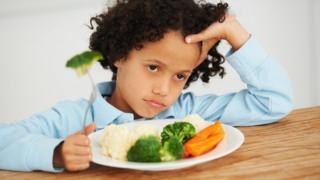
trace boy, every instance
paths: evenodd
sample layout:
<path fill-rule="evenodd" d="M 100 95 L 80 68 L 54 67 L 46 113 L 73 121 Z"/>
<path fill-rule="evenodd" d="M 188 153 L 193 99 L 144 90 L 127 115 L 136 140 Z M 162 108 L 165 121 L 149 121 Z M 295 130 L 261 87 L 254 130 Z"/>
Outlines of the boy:
<path fill-rule="evenodd" d="M 132 121 L 138 118 L 154 119 L 175 118 L 182 118 L 189 114 L 196 113 L 209 121 L 215 121 L 219 119 L 224 123 L 237 126 L 248 126 L 275 122 L 289 113 L 292 107 L 290 82 L 284 70 L 262 49 L 258 43 L 238 22 L 232 15 L 226 14 L 227 4 L 220 3 L 216 5 L 207 3 L 197 4 L 192 0 L 130 0 L 121 1 L 107 12 L 90 19 L 98 25 L 90 40 L 90 48 L 101 53 L 105 57 L 101 64 L 104 68 L 113 70 L 114 76 L 112 82 L 98 84 L 98 96 L 91 109 L 90 115 L 86 121 L 91 123 L 82 132 L 82 120 L 87 103 L 85 100 L 60 102 L 49 110 L 38 114 L 21 122 L 13 124 L 1 124 L 0 163 L 0 169 L 27 171 L 39 170 L 59 172 L 65 169 L 71 171 L 83 170 L 89 167 L 91 156 L 88 135 L 96 129 L 101 129 L 111 123 L 123 123 Z M 240 75 L 242 81 L 246 83 L 248 88 L 239 92 L 218 96 L 212 94 L 198 97 L 190 93 L 181 94 L 182 90 L 198 78 L 207 83 L 211 77 L 217 74 L 223 76 L 225 70 L 221 66 L 225 58 L 217 52 L 216 48 L 220 39 L 225 39 L 233 47 L 226 57 L 228 61 Z"/>

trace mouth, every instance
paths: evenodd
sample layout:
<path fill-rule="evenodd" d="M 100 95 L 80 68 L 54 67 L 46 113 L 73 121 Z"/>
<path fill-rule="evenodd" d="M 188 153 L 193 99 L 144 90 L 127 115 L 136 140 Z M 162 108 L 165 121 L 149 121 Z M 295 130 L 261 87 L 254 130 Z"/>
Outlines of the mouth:
<path fill-rule="evenodd" d="M 144 99 L 145 102 L 152 107 L 157 108 L 161 108 L 162 109 L 166 107 L 166 105 L 158 101 L 154 100 L 148 100 Z"/>

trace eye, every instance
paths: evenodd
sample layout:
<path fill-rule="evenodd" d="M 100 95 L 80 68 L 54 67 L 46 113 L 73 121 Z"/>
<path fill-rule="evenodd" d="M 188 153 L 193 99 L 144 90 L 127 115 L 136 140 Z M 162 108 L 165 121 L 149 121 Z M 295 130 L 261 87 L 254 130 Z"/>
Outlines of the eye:
<path fill-rule="evenodd" d="M 156 65 L 148 65 L 148 70 L 151 72 L 157 72 L 158 70 L 158 66 Z"/>
<path fill-rule="evenodd" d="M 182 81 L 186 79 L 186 77 L 182 74 L 177 74 L 176 77 L 177 80 Z"/>

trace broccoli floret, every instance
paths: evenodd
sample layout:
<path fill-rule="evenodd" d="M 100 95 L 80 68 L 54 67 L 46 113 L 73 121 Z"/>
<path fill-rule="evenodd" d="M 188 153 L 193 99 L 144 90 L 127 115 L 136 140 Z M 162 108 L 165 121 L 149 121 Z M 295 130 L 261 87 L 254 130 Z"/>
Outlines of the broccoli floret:
<path fill-rule="evenodd" d="M 157 137 L 153 135 L 148 135 L 150 136 L 143 136 L 139 138 L 136 142 L 129 150 L 127 154 L 127 157 L 128 161 L 139 162 L 159 162 L 161 161 L 160 154 L 161 145 L 160 141 Z"/>
<path fill-rule="evenodd" d="M 79 76 L 85 75 L 94 63 L 98 61 L 102 61 L 103 60 L 103 56 L 99 53 L 94 51 L 86 51 L 84 52 L 76 55 L 67 61 L 66 66 L 66 67 L 71 68 L 75 70 Z"/>
<path fill-rule="evenodd" d="M 127 157 L 128 161 L 139 162 L 150 162 L 171 161 L 178 160 L 182 158 L 183 154 L 183 144 L 195 135 L 196 131 L 194 126 L 190 123 L 186 122 L 175 122 L 164 127 L 161 136 L 161 144 L 159 139 L 155 135 L 144 136 L 140 137 L 132 147 L 128 150 Z"/>
<path fill-rule="evenodd" d="M 161 135 L 161 140 L 162 144 L 170 139 L 170 137 L 174 136 L 175 137 L 183 144 L 195 135 L 196 131 L 194 126 L 191 123 L 187 122 L 176 122 L 172 124 L 170 124 L 164 127 L 162 132 Z"/>
<path fill-rule="evenodd" d="M 172 161 L 181 159 L 183 155 L 183 145 L 179 140 L 177 137 L 173 136 L 168 139 L 168 140 L 164 142 L 162 147 L 160 151 L 161 161 Z"/>

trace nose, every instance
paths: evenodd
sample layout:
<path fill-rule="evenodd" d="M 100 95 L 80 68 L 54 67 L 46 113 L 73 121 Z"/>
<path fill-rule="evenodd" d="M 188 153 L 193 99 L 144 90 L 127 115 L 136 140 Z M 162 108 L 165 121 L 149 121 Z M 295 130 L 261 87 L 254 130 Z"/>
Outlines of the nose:
<path fill-rule="evenodd" d="M 154 85 L 152 91 L 154 94 L 162 96 L 166 96 L 169 93 L 170 89 L 170 80 L 166 80 L 162 79 L 162 80 L 157 81 L 159 82 L 154 82 Z"/>

